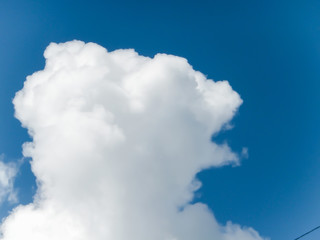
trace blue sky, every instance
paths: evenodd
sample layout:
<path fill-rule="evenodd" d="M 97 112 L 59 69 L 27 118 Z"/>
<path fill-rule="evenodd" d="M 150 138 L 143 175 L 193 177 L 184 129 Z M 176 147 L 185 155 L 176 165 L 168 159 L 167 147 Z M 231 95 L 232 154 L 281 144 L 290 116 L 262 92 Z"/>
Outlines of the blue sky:
<path fill-rule="evenodd" d="M 6 155 L 6 161 L 16 161 L 22 157 L 21 144 L 29 139 L 27 132 L 14 117 L 12 99 L 15 93 L 22 88 L 25 77 L 44 67 L 43 51 L 50 42 L 62 42 L 77 39 L 87 42 L 95 42 L 111 50 L 122 48 L 133 48 L 141 55 L 152 56 L 160 52 L 185 57 L 193 67 L 215 80 L 228 80 L 233 89 L 239 93 L 244 102 L 232 123 L 234 127 L 231 131 L 225 131 L 212 138 L 217 142 L 228 142 L 233 151 L 240 152 L 243 146 L 249 148 L 249 158 L 243 159 L 240 167 L 231 167 L 215 168 L 201 172 L 198 176 L 203 182 L 203 186 L 198 192 L 196 201 L 203 201 L 212 208 L 219 222 L 224 223 L 229 220 L 247 226 L 251 226 L 261 234 L 275 240 L 286 239 L 293 239 L 308 230 L 320 224 L 320 190 L 318 186 L 320 179 L 320 129 L 317 125 L 320 121 L 319 105 L 320 73 L 320 3 L 316 1 L 190 1 L 113 1 L 10 1 L 2 0 L 0 5 L 0 152 Z M 28 163 L 23 164 L 15 184 L 19 191 L 20 203 L 30 202 L 35 191 L 35 184 Z M 5 202 L 1 208 L 2 217 L 12 206 Z M 320 231 L 312 234 L 304 239 L 317 239 L 320 235 Z"/>

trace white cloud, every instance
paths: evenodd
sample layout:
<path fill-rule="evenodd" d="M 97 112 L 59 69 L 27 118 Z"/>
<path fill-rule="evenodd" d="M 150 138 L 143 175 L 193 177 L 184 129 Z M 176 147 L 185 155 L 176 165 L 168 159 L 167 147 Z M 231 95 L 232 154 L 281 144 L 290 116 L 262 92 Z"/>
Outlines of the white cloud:
<path fill-rule="evenodd" d="M 4 160 L 4 156 L 2 153 L 0 156 L 0 203 L 7 200 L 10 203 L 16 203 L 17 201 L 17 195 L 15 190 L 14 189 L 14 181 L 17 171 L 17 166 L 13 163 L 5 163 Z"/>
<path fill-rule="evenodd" d="M 223 126 L 229 122 L 242 102 L 238 94 L 232 89 L 227 81 L 214 82 L 192 68 L 185 59 L 171 55 L 159 54 L 152 58 L 140 56 L 133 50 L 119 50 L 111 52 L 96 44 L 74 41 L 61 44 L 52 44 L 45 50 L 46 68 L 28 77 L 23 89 L 17 93 L 14 102 L 17 117 L 28 130 L 34 141 L 24 145 L 24 154 L 32 158 L 32 169 L 39 184 L 37 195 L 32 204 L 17 207 L 1 226 L 4 240 L 179 240 L 262 240 L 257 232 L 250 228 L 243 228 L 229 223 L 225 226 L 220 225 L 206 205 L 201 203 L 191 204 L 195 190 L 200 187 L 200 183 L 195 179 L 195 175 L 204 168 L 238 162 L 238 158 L 227 145 L 218 145 L 210 141 L 211 134 L 218 132 Z"/>

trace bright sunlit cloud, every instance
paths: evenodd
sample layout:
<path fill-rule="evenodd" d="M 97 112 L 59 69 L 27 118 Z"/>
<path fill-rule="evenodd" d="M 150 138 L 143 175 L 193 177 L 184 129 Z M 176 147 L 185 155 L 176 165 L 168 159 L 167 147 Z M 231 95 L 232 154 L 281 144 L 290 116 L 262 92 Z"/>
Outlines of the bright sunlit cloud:
<path fill-rule="evenodd" d="M 6 218 L 1 227 L 4 240 L 19 240 L 23 239 L 42 240 L 218 240 L 262 240 L 259 234 L 251 228 L 244 228 L 230 222 L 225 226 L 218 223 L 213 214 L 204 203 L 191 204 L 195 191 L 202 185 L 195 177 L 198 172 L 206 168 L 238 163 L 239 158 L 226 144 L 220 145 L 210 141 L 212 135 L 228 124 L 242 102 L 240 96 L 232 89 L 227 81 L 214 82 L 192 68 L 184 58 L 159 53 L 153 58 L 140 56 L 133 50 L 119 50 L 111 52 L 96 44 L 74 41 L 61 44 L 52 43 L 45 51 L 46 65 L 44 69 L 28 77 L 22 90 L 17 93 L 14 102 L 16 116 L 28 130 L 34 141 L 24 144 L 24 156 L 32 158 L 32 170 L 38 182 L 38 189 L 33 204 L 19 206 Z"/>

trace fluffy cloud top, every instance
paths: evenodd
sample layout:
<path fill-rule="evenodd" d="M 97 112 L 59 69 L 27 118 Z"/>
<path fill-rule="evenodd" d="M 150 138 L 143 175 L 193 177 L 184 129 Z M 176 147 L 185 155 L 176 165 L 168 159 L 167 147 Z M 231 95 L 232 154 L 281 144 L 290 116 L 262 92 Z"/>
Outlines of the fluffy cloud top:
<path fill-rule="evenodd" d="M 96 44 L 73 41 L 61 44 L 52 43 L 45 51 L 46 65 L 44 69 L 28 77 L 23 89 L 17 93 L 14 102 L 17 117 L 33 138 L 33 142 L 24 144 L 24 155 L 32 158 L 32 170 L 38 181 L 38 190 L 33 203 L 16 208 L 1 226 L 2 240 L 197 240 L 262 240 L 256 231 L 230 223 L 225 226 L 220 225 L 206 205 L 201 203 L 190 204 L 195 192 L 201 185 L 195 178 L 196 174 L 204 168 L 238 162 L 238 158 L 227 145 L 218 145 L 210 141 L 210 136 L 218 131 L 231 120 L 242 101 L 238 94 L 232 89 L 227 81 L 214 82 L 192 68 L 184 58 L 159 53 L 153 58 L 140 56 L 133 50 L 119 50 L 111 52 Z"/>

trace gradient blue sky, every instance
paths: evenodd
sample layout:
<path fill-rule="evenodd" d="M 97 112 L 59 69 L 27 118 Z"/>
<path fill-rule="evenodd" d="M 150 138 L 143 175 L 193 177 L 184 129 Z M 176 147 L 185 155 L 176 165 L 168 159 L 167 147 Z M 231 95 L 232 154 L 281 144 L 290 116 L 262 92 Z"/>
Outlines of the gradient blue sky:
<path fill-rule="evenodd" d="M 15 92 L 22 88 L 26 76 L 44 67 L 43 51 L 50 42 L 62 42 L 75 39 L 95 42 L 111 50 L 122 48 L 133 48 L 142 55 L 152 56 L 159 52 L 177 55 L 187 58 L 192 66 L 215 80 L 228 80 L 233 88 L 240 94 L 244 102 L 232 123 L 235 127 L 212 138 L 219 142 L 228 142 L 234 151 L 241 152 L 242 147 L 249 148 L 249 159 L 243 159 L 240 167 L 227 167 L 208 170 L 199 174 L 199 178 L 204 182 L 203 187 L 198 192 L 196 201 L 203 201 L 210 206 L 221 223 L 231 220 L 242 225 L 252 226 L 263 235 L 275 240 L 293 239 L 308 230 L 320 224 L 320 147 L 320 114 L 319 110 L 320 96 L 320 1 L 271 0 L 267 1 L 142 1 L 70 1 L 0 0 L 0 152 L 6 155 L 6 161 L 15 161 L 22 157 L 21 150 L 22 143 L 28 140 L 27 132 L 13 116 L 13 106 L 11 102 Z M 35 191 L 35 183 L 27 161 L 22 167 L 15 184 L 19 191 L 20 203 L 30 202 Z M 4 217 L 12 205 L 5 203 L 0 207 L 0 215 Z M 320 239 L 320 230 L 304 238 L 307 239 Z"/>

